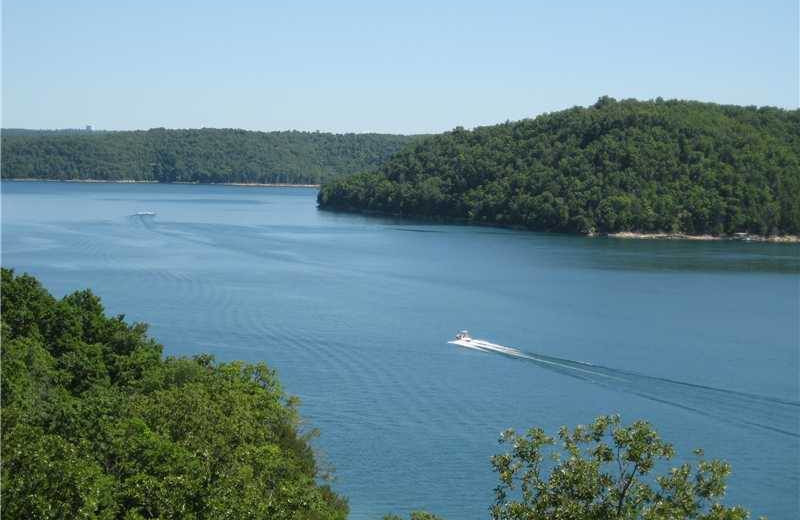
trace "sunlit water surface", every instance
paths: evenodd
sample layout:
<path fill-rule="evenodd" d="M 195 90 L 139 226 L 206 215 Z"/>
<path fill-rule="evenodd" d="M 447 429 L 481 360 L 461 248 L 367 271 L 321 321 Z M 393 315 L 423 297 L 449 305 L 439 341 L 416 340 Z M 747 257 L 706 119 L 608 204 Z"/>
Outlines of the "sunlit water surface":
<path fill-rule="evenodd" d="M 304 419 L 322 432 L 315 444 L 336 472 L 335 488 L 349 498 L 353 520 L 424 508 L 451 519 L 486 519 L 496 481 L 489 464 L 502 429 L 541 426 L 553 432 L 561 425 L 584 423 L 603 413 L 621 413 L 625 421 L 646 417 L 686 457 L 698 447 L 733 464 L 728 499 L 775 519 L 798 518 L 800 406 L 798 402 L 798 246 L 780 244 L 625 241 L 380 219 L 317 211 L 313 189 L 265 189 L 205 186 L 85 184 L 6 182 L 2 184 L 2 266 L 37 275 L 56 296 L 88 287 L 101 296 L 108 310 L 148 324 L 169 355 L 211 352 L 220 360 L 265 361 L 277 369 L 287 391 L 302 398 Z M 472 351 L 445 343 L 462 327 L 491 342 L 520 349 L 526 358 Z"/>

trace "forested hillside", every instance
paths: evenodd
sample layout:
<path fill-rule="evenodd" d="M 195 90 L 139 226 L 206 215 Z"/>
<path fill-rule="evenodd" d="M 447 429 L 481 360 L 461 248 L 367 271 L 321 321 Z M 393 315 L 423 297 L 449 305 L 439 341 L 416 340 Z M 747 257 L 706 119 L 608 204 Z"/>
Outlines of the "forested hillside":
<path fill-rule="evenodd" d="M 122 316 L 107 317 L 98 298 L 85 290 L 56 301 L 34 278 L 2 269 L 2 518 L 36 518 L 40 519 L 249 518 L 332 520 L 347 517 L 347 502 L 319 483 L 320 473 L 306 435 L 300 433 L 295 401 L 284 394 L 274 373 L 263 364 L 215 363 L 211 357 L 162 358 L 162 346 L 147 336 L 144 324 L 126 325 Z"/>
<path fill-rule="evenodd" d="M 377 212 L 409 216 L 440 217 L 534 229 L 585 233 L 630 231 L 720 235 L 741 232 L 768 234 L 800 233 L 800 110 L 730 106 L 686 101 L 618 101 L 604 96 L 589 108 L 578 107 L 525 120 L 467 131 L 461 128 L 417 142 L 391 158 L 377 170 L 327 181 L 317 197 L 321 208 Z"/>
<path fill-rule="evenodd" d="M 0 172 L 3 178 L 127 180 L 142 180 L 166 182 L 315 183 L 338 175 L 374 169 L 414 138 L 408 136 L 381 134 L 334 134 L 314 132 L 258 132 L 230 129 L 173 130 L 153 129 L 146 131 L 101 132 L 81 131 L 29 131 L 9 129 L 2 132 L 2 160 Z"/>

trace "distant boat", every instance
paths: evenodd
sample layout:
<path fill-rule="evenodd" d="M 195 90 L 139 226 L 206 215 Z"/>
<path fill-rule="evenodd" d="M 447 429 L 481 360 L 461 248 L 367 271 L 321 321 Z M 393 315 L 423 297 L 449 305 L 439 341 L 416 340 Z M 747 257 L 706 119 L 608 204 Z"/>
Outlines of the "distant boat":
<path fill-rule="evenodd" d="M 155 216 L 156 214 L 155 212 L 149 211 L 141 211 L 136 213 L 137 216 Z"/>

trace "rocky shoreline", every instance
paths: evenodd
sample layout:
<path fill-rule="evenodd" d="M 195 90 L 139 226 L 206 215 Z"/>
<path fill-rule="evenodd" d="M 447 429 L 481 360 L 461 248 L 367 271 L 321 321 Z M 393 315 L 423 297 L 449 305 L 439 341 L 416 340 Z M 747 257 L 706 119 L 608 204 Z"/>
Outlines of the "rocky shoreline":
<path fill-rule="evenodd" d="M 739 233 L 732 235 L 717 236 L 713 235 L 692 235 L 680 233 L 649 233 L 627 232 L 620 232 L 616 233 L 610 233 L 602 235 L 610 238 L 629 239 L 658 240 L 684 240 L 707 241 L 733 241 L 756 242 L 789 243 L 800 243 L 800 236 L 796 235 L 761 235 L 746 233 Z"/>

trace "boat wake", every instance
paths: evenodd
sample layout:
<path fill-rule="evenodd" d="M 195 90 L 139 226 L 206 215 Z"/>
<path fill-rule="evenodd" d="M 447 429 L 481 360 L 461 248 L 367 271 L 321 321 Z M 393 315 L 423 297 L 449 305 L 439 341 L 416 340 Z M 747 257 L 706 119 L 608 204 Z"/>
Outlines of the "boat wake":
<path fill-rule="evenodd" d="M 571 377 L 590 382 L 609 389 L 631 394 L 731 423 L 764 430 L 800 439 L 800 402 L 718 388 L 659 377 L 529 352 L 465 336 L 454 340 L 449 343 L 476 350 L 498 354 L 531 362 L 540 367 Z"/>

